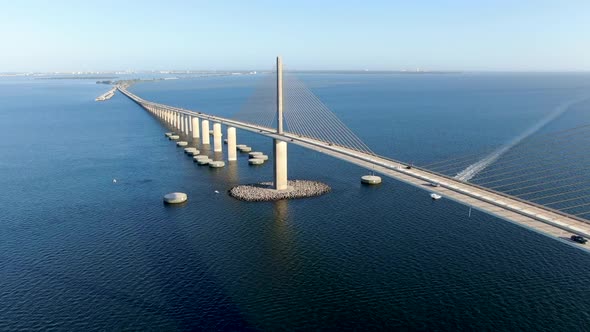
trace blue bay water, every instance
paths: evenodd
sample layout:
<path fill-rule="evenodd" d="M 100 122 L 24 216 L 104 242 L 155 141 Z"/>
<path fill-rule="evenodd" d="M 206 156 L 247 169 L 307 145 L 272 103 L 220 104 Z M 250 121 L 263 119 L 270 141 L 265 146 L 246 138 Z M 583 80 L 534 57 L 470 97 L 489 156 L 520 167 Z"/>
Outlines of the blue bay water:
<path fill-rule="evenodd" d="M 0 82 L 0 330 L 31 329 L 56 330 L 157 330 L 226 329 L 239 330 L 389 328 L 416 330 L 583 330 L 590 319 L 587 286 L 590 276 L 583 267 L 590 263 L 588 253 L 477 211 L 468 217 L 467 208 L 447 200 L 432 202 L 425 192 L 386 178 L 383 184 L 374 188 L 360 185 L 359 177 L 368 171 L 327 156 L 289 145 L 289 177 L 324 181 L 334 188 L 332 194 L 312 199 L 266 203 L 238 202 L 223 193 L 234 185 L 269 180 L 272 174 L 271 164 L 250 168 L 244 155 L 222 170 L 199 167 L 162 135 L 168 128 L 120 94 L 101 104 L 93 100 L 108 88 L 85 80 L 40 80 L 9 78 Z M 447 75 L 303 74 L 299 76 L 374 152 L 402 160 L 427 163 L 505 143 L 566 102 L 590 92 L 590 76 L 578 74 L 471 74 Z M 131 91 L 146 99 L 225 116 L 235 115 L 258 82 L 255 76 L 229 76 L 151 82 L 135 85 Z M 590 103 L 580 103 L 540 131 L 545 133 L 589 122 Z M 271 152 L 271 140 L 248 133 L 238 132 L 239 141 L 253 146 L 258 151 Z M 182 207 L 163 206 L 162 195 L 172 191 L 187 191 L 190 201 Z"/>

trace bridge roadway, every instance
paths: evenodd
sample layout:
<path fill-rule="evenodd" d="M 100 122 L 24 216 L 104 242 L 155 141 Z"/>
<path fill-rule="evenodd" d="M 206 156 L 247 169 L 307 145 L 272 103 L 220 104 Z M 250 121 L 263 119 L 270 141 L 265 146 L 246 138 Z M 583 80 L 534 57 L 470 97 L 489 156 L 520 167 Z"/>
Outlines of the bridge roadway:
<path fill-rule="evenodd" d="M 330 144 L 319 140 L 286 132 L 280 136 L 275 129 L 175 107 L 151 102 L 142 99 L 123 88 L 119 87 L 120 91 L 139 105 L 143 107 L 149 106 L 172 111 L 231 126 L 297 145 L 332 156 L 409 184 L 429 192 L 437 193 L 444 197 L 540 233 L 563 241 L 571 245 L 588 250 L 586 246 L 575 243 L 568 238 L 573 234 L 579 234 L 590 238 L 590 223 L 582 219 L 543 206 L 472 184 L 460 181 L 453 178 L 415 167 L 406 170 L 407 164 L 384 157 Z M 437 187 L 432 186 L 432 183 L 439 183 Z M 430 198 L 426 195 L 425 200 Z"/>

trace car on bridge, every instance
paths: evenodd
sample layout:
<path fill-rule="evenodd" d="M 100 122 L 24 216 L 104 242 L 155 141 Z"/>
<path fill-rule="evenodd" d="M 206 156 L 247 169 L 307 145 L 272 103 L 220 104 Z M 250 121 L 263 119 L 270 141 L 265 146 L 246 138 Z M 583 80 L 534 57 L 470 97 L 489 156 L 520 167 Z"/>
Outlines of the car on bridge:
<path fill-rule="evenodd" d="M 573 241 L 581 244 L 585 244 L 587 241 L 588 240 L 579 235 L 573 235 L 569 238 Z"/>

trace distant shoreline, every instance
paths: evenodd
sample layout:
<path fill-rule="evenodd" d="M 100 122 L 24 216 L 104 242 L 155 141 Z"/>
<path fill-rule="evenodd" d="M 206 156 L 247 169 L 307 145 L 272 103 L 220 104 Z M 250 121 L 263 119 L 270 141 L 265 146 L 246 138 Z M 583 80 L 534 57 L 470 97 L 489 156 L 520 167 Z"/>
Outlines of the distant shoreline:
<path fill-rule="evenodd" d="M 407 74 L 411 75 L 430 74 L 460 74 L 464 72 L 460 71 L 415 71 L 393 70 L 331 70 L 292 70 L 285 72 L 300 73 L 331 74 Z"/>
<path fill-rule="evenodd" d="M 80 79 L 84 80 L 87 79 L 91 80 L 102 79 L 115 79 L 119 77 L 117 76 L 58 76 L 56 77 L 47 76 L 43 77 L 37 77 L 33 78 L 36 80 L 53 79 L 58 79 L 56 80 L 63 79 Z"/>

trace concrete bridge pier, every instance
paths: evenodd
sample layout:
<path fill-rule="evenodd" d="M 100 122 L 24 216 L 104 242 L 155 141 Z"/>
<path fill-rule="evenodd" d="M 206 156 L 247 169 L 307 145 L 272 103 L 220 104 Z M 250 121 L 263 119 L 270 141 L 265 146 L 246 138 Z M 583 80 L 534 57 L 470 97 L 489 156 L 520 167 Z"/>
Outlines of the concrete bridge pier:
<path fill-rule="evenodd" d="M 227 130 L 228 157 L 228 161 L 236 161 L 237 159 L 236 137 L 236 128 L 234 127 L 228 127 Z"/>
<path fill-rule="evenodd" d="M 179 115 L 176 111 L 174 114 L 174 127 L 178 130 L 180 127 Z"/>
<path fill-rule="evenodd" d="M 207 145 L 211 144 L 210 143 L 209 126 L 209 121 L 207 120 L 203 120 L 201 121 L 202 129 L 202 144 Z"/>
<path fill-rule="evenodd" d="M 222 142 L 222 138 L 221 123 L 214 123 L 213 126 L 214 149 L 214 152 L 222 152 L 222 146 L 223 146 Z"/>
<path fill-rule="evenodd" d="M 194 138 L 198 138 L 200 137 L 199 122 L 199 118 L 197 117 L 193 117 L 192 120 L 192 137 Z"/>
<path fill-rule="evenodd" d="M 185 114 L 183 114 L 183 118 L 184 132 L 187 136 L 189 133 L 189 125 L 188 116 Z"/>
<path fill-rule="evenodd" d="M 288 189 L 287 168 L 287 142 L 273 139 L 274 147 L 274 168 L 275 190 L 284 190 Z"/>

